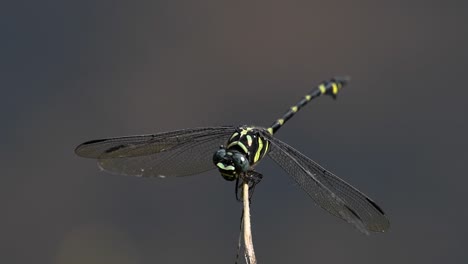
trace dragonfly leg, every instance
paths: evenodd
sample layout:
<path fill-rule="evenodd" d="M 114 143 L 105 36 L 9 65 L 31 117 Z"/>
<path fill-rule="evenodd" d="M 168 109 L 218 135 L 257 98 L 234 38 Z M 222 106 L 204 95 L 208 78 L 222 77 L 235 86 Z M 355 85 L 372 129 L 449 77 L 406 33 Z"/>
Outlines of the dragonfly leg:
<path fill-rule="evenodd" d="M 249 201 L 250 203 L 256 186 L 262 179 L 263 177 L 263 175 L 257 172 L 253 171 L 249 171 L 249 172 L 244 174 L 243 180 L 248 182 L 249 188 Z"/>
<path fill-rule="evenodd" d="M 241 200 L 239 196 L 239 190 L 241 190 L 242 184 L 243 183 L 239 181 L 239 178 L 241 177 L 237 177 L 236 180 L 235 186 L 235 190 L 236 200 L 240 202 Z"/>
<path fill-rule="evenodd" d="M 253 171 L 249 171 L 247 172 L 242 174 L 236 179 L 235 190 L 236 198 L 238 202 L 242 201 L 238 193 L 242 190 L 242 186 L 245 181 L 249 186 L 249 201 L 253 195 L 254 190 L 257 184 L 262 180 L 263 176 L 263 175 L 257 172 Z"/>

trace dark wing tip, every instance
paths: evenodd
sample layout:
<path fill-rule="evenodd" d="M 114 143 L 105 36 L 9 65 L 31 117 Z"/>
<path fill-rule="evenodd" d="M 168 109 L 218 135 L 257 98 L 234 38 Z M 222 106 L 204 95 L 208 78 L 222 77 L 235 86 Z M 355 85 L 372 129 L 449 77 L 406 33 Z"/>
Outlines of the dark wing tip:
<path fill-rule="evenodd" d="M 366 200 L 377 210 L 383 215 L 386 215 L 384 211 L 373 201 L 367 197 L 366 196 Z"/>
<path fill-rule="evenodd" d="M 381 207 L 377 205 L 374 201 L 367 197 L 366 198 L 365 198 L 370 205 L 371 205 L 381 214 L 381 218 L 378 224 L 375 224 L 369 227 L 369 231 L 370 230 L 374 232 L 383 232 L 381 233 L 388 231 L 390 227 L 390 222 L 387 217 L 386 214 Z"/>

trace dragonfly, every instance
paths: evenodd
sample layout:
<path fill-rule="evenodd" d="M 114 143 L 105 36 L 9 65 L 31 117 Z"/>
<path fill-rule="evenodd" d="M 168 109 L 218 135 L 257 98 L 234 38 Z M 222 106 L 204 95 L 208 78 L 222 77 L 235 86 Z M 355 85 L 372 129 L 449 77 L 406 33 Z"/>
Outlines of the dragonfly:
<path fill-rule="evenodd" d="M 84 142 L 75 149 L 76 155 L 87 158 L 96 159 L 100 168 L 111 173 L 144 177 L 188 176 L 205 172 L 217 168 L 222 176 L 227 181 L 242 180 L 257 184 L 264 176 L 255 170 L 256 166 L 266 155 L 279 165 L 315 203 L 333 215 L 345 221 L 364 233 L 375 232 L 384 232 L 389 229 L 390 223 L 384 211 L 371 199 L 360 191 L 291 146 L 275 137 L 276 132 L 303 107 L 316 98 L 326 95 L 336 99 L 338 93 L 349 81 L 349 77 L 343 76 L 329 79 L 320 83 L 297 103 L 289 108 L 287 112 L 267 128 L 247 125 L 237 126 L 219 126 L 184 129 L 153 134 L 100 139 Z"/>

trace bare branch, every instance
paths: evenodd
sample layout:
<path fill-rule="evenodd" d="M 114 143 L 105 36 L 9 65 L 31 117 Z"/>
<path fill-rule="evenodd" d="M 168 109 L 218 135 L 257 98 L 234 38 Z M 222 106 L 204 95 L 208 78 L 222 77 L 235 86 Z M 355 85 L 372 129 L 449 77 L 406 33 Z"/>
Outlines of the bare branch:
<path fill-rule="evenodd" d="M 253 245 L 252 238 L 251 228 L 250 213 L 250 209 L 249 204 L 250 206 L 249 191 L 249 186 L 248 184 L 245 180 L 242 185 L 243 185 L 243 226 L 244 240 L 245 256 L 247 263 L 253 264 L 257 263 Z"/>

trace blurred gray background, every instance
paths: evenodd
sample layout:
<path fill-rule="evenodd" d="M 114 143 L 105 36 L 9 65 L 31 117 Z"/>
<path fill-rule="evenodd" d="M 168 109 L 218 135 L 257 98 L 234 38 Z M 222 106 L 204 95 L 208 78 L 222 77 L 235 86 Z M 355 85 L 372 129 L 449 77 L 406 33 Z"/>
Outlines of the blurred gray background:
<path fill-rule="evenodd" d="M 10 1 L 2 4 L 0 54 L 1 124 L 0 257 L 2 263 L 123 263 L 234 263 L 241 206 L 234 198 L 233 183 L 226 181 L 215 171 L 185 178 L 145 179 L 112 175 L 99 171 L 94 161 L 76 157 L 72 151 L 81 142 L 97 138 L 159 132 L 190 127 L 250 124 L 267 126 L 321 81 L 338 74 L 350 74 L 354 80 L 341 92 L 337 101 L 321 97 L 295 116 L 277 135 L 284 140 L 375 199 L 388 214 L 392 225 L 388 233 L 365 236 L 317 207 L 277 165 L 267 159 L 257 168 L 266 176 L 255 192 L 252 210 L 255 249 L 260 263 L 465 263 L 468 240 L 466 197 L 468 148 L 467 95 L 466 80 L 468 64 L 468 4 L 456 1 L 87 1 Z"/>

